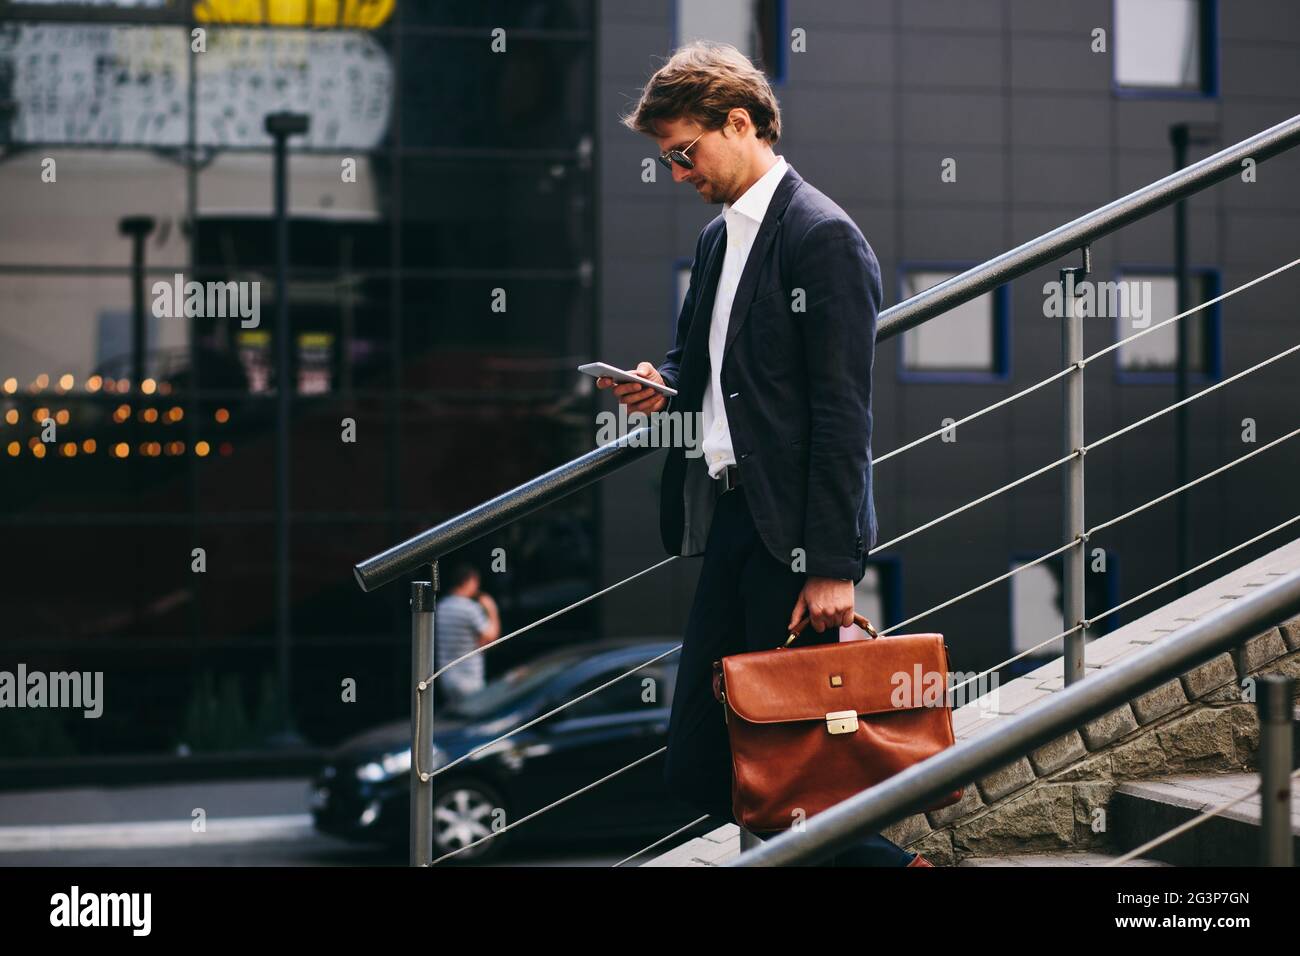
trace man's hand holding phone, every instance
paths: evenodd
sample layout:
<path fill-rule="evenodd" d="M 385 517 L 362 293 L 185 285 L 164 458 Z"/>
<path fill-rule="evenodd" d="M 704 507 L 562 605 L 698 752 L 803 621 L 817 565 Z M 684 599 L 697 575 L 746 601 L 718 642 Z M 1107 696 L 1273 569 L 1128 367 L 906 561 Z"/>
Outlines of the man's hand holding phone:
<path fill-rule="evenodd" d="M 656 391 L 636 382 L 616 383 L 606 375 L 596 378 L 596 386 L 601 389 L 613 388 L 615 396 L 627 407 L 629 413 L 640 412 L 647 414 L 663 410 L 668 405 L 668 397 Z M 649 362 L 641 362 L 635 368 L 627 371 L 662 385 L 668 385 L 655 367 Z"/>

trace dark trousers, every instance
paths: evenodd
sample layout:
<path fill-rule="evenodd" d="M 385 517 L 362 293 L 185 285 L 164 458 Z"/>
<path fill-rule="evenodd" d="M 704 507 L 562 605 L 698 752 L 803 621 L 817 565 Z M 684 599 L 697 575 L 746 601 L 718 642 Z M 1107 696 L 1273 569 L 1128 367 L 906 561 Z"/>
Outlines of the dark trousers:
<path fill-rule="evenodd" d="M 731 798 L 731 755 L 721 706 L 712 693 L 712 662 L 731 654 L 775 648 L 786 640 L 788 620 L 807 576 L 772 556 L 758 536 L 741 486 L 721 495 L 713 516 L 694 599 L 684 635 L 670 717 L 664 779 L 670 793 L 703 811 L 734 823 Z M 915 855 L 876 833 L 827 860 L 823 865 L 854 866 L 906 866 Z M 828 628 L 819 635 L 810 624 L 803 639 L 807 644 L 838 640 L 838 628 Z"/>

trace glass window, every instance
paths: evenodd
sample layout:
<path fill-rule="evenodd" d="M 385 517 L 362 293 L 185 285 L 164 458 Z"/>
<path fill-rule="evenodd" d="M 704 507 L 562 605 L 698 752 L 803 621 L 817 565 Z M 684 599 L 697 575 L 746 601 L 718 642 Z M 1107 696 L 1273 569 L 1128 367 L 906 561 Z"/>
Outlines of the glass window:
<path fill-rule="evenodd" d="M 1010 577 L 1012 630 L 1011 653 L 1017 654 L 1061 633 L 1064 628 L 1063 559 L 1058 557 L 1021 570 Z M 1117 603 L 1117 555 L 1112 551 L 1105 551 L 1105 570 L 1096 564 L 1095 548 L 1089 544 L 1084 573 L 1084 616 L 1098 617 Z M 1063 639 L 1045 646 L 1025 659 L 1027 663 L 1011 665 L 1011 673 L 1022 673 L 1044 661 L 1062 656 L 1064 652 Z M 1087 631 L 1088 640 L 1108 633 L 1121 624 L 1121 613 L 1099 618 Z M 1029 563 L 1032 558 L 1012 559 L 1009 568 L 1014 571 Z"/>
<path fill-rule="evenodd" d="M 463 150 L 471 148 L 576 151 L 590 132 L 586 98 L 573 95 L 591 74 L 592 47 L 551 37 L 506 34 L 507 53 L 495 52 L 485 30 L 455 37 L 410 32 L 402 37 L 402 138 L 405 146 Z M 444 188 L 443 198 L 455 198 Z"/>
<path fill-rule="evenodd" d="M 1060 574 L 1051 562 L 1045 562 L 1021 571 L 1010 578 L 1012 607 L 1012 651 L 1017 654 L 1059 633 L 1064 629 L 1062 622 L 1063 618 Z M 1060 657 L 1063 648 L 1059 642 L 1047 645 L 1033 657 Z M 1022 567 L 1026 561 L 1012 561 L 1011 570 Z"/>
<path fill-rule="evenodd" d="M 1114 33 L 1116 84 L 1125 88 L 1201 91 L 1205 85 L 1204 4 L 1199 0 L 1116 0 Z"/>
<path fill-rule="evenodd" d="M 1176 281 L 1175 276 L 1129 272 L 1121 275 L 1121 282 L 1142 282 L 1142 296 L 1146 304 L 1145 316 L 1117 318 L 1116 326 L 1118 338 L 1130 338 L 1143 328 L 1158 324 L 1178 313 Z M 1172 323 L 1123 345 L 1117 350 L 1120 370 L 1130 372 L 1168 372 L 1177 370 L 1178 323 Z M 1192 373 L 1206 374 L 1214 365 L 1210 352 L 1213 318 L 1216 307 L 1212 306 L 1181 319 L 1189 325 L 1189 368 Z M 1200 273 L 1189 277 L 1189 308 L 1215 297 L 1216 285 L 1213 274 Z"/>
<path fill-rule="evenodd" d="M 992 374 L 1005 374 L 999 359 L 998 337 L 1001 333 L 997 319 L 999 306 L 995 293 L 987 293 L 905 332 L 901 338 L 904 370 L 923 372 L 980 372 Z M 958 274 L 953 271 L 909 270 L 903 276 L 901 298 L 905 300 Z"/>
<path fill-rule="evenodd" d="M 368 654 L 359 707 L 328 707 L 301 689 L 288 702 L 298 733 L 321 745 L 403 712 L 407 700 L 381 647 L 392 641 L 391 601 L 361 593 L 345 570 L 355 561 L 591 450 L 591 415 L 572 370 L 591 350 L 594 322 L 595 3 L 590 0 L 482 0 L 477 4 L 383 0 L 305 4 L 287 0 L 55 0 L 0 11 L 0 198 L 0 461 L 10 492 L 0 528 L 28 561 L 2 591 L 17 610 L 8 628 L 33 651 L 55 646 L 112 655 L 117 700 L 131 701 L 93 724 L 114 749 L 136 752 L 196 742 L 185 712 L 232 687 L 252 707 L 264 677 L 278 675 L 275 467 L 278 433 L 276 368 L 282 353 L 290 363 L 290 639 L 295 688 L 318 686 L 350 655 Z M 507 628 L 532 622 L 591 593 L 601 558 L 593 487 L 474 543 L 482 567 L 487 543 L 508 548 L 510 574 L 494 582 Z M 279 283 L 271 143 L 263 120 L 278 109 L 308 115 L 310 130 L 289 140 L 289 276 Z M 527 643 L 492 654 L 488 674 L 546 646 L 571 643 L 596 630 L 595 606 L 583 606 Z M 71 554 L 106 562 L 83 608 L 53 598 Z M 502 27 L 509 55 L 493 53 L 489 33 Z M 210 671 L 222 678 L 192 697 L 197 675 Z M 190 20 L 204 27 L 205 49 L 192 48 Z M 228 734 L 225 745 L 257 746 L 263 738 Z M 205 549 L 204 573 L 191 568 L 193 547 Z M 355 442 L 343 440 L 343 420 L 356 424 Z"/>

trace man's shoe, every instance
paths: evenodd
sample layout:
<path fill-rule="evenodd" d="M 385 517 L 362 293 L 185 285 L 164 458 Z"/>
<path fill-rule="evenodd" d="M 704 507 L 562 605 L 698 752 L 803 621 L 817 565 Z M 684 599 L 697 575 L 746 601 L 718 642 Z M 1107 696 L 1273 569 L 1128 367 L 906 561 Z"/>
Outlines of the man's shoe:
<path fill-rule="evenodd" d="M 910 867 L 933 867 L 933 864 L 931 863 L 918 853 L 917 853 L 913 859 L 905 866 Z"/>

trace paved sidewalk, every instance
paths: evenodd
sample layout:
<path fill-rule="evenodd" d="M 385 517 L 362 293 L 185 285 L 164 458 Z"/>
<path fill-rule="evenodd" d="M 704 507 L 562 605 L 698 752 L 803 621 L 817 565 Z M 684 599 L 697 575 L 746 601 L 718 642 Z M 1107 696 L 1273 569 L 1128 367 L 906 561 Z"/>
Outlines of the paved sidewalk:
<path fill-rule="evenodd" d="M 0 853 L 38 850 L 138 848 L 303 839 L 312 835 L 307 779 L 182 783 L 126 787 L 89 787 L 0 793 Z M 195 810 L 203 810 L 206 831 L 194 830 Z"/>

